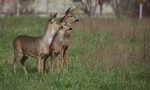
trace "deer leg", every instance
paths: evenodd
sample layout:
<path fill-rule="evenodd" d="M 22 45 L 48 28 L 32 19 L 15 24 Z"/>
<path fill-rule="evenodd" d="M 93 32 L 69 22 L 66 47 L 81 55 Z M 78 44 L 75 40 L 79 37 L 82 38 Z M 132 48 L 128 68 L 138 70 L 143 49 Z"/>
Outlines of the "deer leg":
<path fill-rule="evenodd" d="M 63 68 L 63 62 L 64 60 L 63 55 L 64 51 L 62 50 L 63 51 L 59 54 L 61 54 L 60 59 L 61 57 L 60 61 L 61 59 L 61 68 Z"/>
<path fill-rule="evenodd" d="M 59 56 L 61 55 L 57 55 L 55 59 L 57 72 L 59 72 Z"/>
<path fill-rule="evenodd" d="M 41 59 L 40 62 L 41 67 L 40 65 L 41 70 L 41 73 L 43 73 L 44 69 L 44 59 Z"/>
<path fill-rule="evenodd" d="M 46 59 L 44 59 L 44 64 L 43 69 L 44 67 L 43 71 L 46 72 Z"/>
<path fill-rule="evenodd" d="M 13 72 L 16 73 L 16 66 L 17 58 L 15 54 L 14 59 L 12 64 L 13 66 Z"/>
<path fill-rule="evenodd" d="M 52 73 L 55 67 L 56 68 L 58 72 L 59 70 L 58 71 L 58 66 L 59 62 L 58 64 L 58 58 L 59 54 L 57 54 L 54 52 L 53 51 L 51 63 L 52 65 Z"/>
<path fill-rule="evenodd" d="M 37 58 L 38 62 L 38 73 L 42 72 L 41 71 L 41 57 L 40 56 Z"/>
<path fill-rule="evenodd" d="M 49 54 L 44 54 L 42 55 L 41 53 L 41 59 L 39 63 L 38 64 L 39 68 L 40 67 L 42 71 L 43 73 L 46 69 L 46 61 L 49 56 Z M 39 65 L 40 65 L 41 66 L 39 66 Z"/>
<path fill-rule="evenodd" d="M 54 62 L 55 56 L 53 51 L 52 53 L 51 58 L 51 71 L 53 74 Z"/>
<path fill-rule="evenodd" d="M 46 61 L 49 56 L 48 54 L 44 59 L 44 71 L 46 71 Z"/>
<path fill-rule="evenodd" d="M 27 56 L 23 56 L 20 62 L 23 69 L 26 75 L 28 75 L 27 72 L 26 68 L 25 67 L 25 61 L 29 58 Z"/>
<path fill-rule="evenodd" d="M 47 59 L 49 55 L 42 55 L 40 62 L 41 73 L 43 73 L 45 71 L 46 65 L 46 59 Z"/>
<path fill-rule="evenodd" d="M 63 54 L 63 60 L 64 58 L 63 63 L 63 64 L 65 67 L 65 73 L 67 71 L 68 67 L 68 53 L 67 49 L 66 49 Z"/>
<path fill-rule="evenodd" d="M 56 56 L 54 58 L 54 64 L 53 62 L 54 66 L 53 64 L 54 68 L 53 69 L 58 71 L 58 60 Z"/>
<path fill-rule="evenodd" d="M 16 64 L 18 60 L 22 58 L 22 54 L 20 53 L 14 53 L 14 59 L 12 64 L 13 66 L 13 70 L 15 74 L 16 72 Z"/>
<path fill-rule="evenodd" d="M 49 71 L 51 69 L 51 65 L 52 55 L 50 55 L 50 57 L 48 61 L 47 60 L 48 66 Z"/>

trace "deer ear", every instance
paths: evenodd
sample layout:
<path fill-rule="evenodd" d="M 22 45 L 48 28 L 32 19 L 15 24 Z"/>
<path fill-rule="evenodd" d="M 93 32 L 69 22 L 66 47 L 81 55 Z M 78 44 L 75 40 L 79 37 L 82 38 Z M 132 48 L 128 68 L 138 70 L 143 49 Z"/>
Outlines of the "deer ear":
<path fill-rule="evenodd" d="M 54 22 L 54 18 L 52 17 L 51 16 L 48 20 L 48 22 Z"/>
<path fill-rule="evenodd" d="M 55 20 L 56 19 L 52 18 L 51 17 L 50 22 L 54 22 Z"/>
<path fill-rule="evenodd" d="M 55 13 L 51 13 L 50 12 L 49 19 L 52 18 L 56 18 L 57 14 L 57 12 Z"/>
<path fill-rule="evenodd" d="M 56 17 L 58 13 L 56 12 L 53 16 L 53 18 L 57 18 Z"/>
<path fill-rule="evenodd" d="M 77 9 L 77 7 L 75 7 L 72 9 L 73 11 Z"/>
<path fill-rule="evenodd" d="M 51 22 L 55 22 L 54 21 L 57 15 L 57 13 L 53 14 L 51 13 L 49 17 L 49 21 Z"/>
<path fill-rule="evenodd" d="M 70 11 L 71 8 L 69 8 L 65 13 L 66 16 Z"/>
<path fill-rule="evenodd" d="M 70 12 L 74 14 L 76 11 L 77 7 L 73 8 Z"/>

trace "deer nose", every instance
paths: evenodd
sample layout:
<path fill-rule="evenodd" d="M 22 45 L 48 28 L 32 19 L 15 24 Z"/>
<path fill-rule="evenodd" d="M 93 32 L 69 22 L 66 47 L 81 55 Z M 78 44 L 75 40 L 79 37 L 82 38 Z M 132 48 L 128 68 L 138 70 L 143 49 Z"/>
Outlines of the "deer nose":
<path fill-rule="evenodd" d="M 72 28 L 67 29 L 70 30 L 72 30 Z"/>
<path fill-rule="evenodd" d="M 80 20 L 78 19 L 75 21 L 78 22 Z"/>

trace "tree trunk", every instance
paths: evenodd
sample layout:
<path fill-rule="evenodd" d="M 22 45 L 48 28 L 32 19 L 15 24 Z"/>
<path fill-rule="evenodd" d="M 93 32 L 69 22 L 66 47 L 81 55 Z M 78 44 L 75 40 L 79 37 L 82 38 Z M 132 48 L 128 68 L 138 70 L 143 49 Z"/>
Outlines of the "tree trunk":
<path fill-rule="evenodd" d="M 142 11 L 143 5 L 141 2 L 139 6 L 140 7 L 139 10 L 139 18 L 142 19 L 142 13 L 143 9 Z"/>
<path fill-rule="evenodd" d="M 20 15 L 20 11 L 19 4 L 19 0 L 16 0 L 17 9 L 16 7 L 17 10 L 15 11 L 17 11 L 16 16 L 19 17 Z"/>

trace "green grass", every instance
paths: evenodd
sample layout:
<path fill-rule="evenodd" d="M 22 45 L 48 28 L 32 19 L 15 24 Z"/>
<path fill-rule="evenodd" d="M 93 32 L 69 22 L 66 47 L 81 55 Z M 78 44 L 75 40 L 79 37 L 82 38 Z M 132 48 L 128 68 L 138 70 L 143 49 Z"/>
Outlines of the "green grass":
<path fill-rule="evenodd" d="M 17 72 L 15 75 L 12 71 L 12 67 L 11 65 L 13 58 L 13 52 L 12 43 L 15 37 L 22 34 L 26 34 L 32 36 L 38 36 L 42 34 L 44 30 L 46 22 L 46 18 L 32 17 L 19 17 L 21 18 L 13 17 L 5 17 L 0 19 L 0 25 L 5 27 L 0 29 L 1 36 L 0 39 L 0 90 L 42 90 L 40 89 L 47 90 L 150 90 L 150 65 L 149 60 L 143 60 L 142 56 L 143 50 L 143 37 L 137 31 L 134 36 L 132 33 L 131 35 L 128 29 L 137 29 L 141 30 L 142 29 L 147 31 L 147 37 L 149 37 L 149 31 L 150 27 L 145 25 L 145 21 L 136 21 L 129 20 L 130 23 L 127 27 L 123 25 L 115 25 L 113 28 L 111 22 L 119 24 L 121 22 L 125 23 L 126 21 L 122 20 L 118 20 L 114 22 L 113 20 L 102 20 L 97 21 L 98 26 L 93 27 L 87 24 L 81 20 L 80 24 L 78 24 L 73 27 L 72 38 L 72 42 L 69 51 L 69 69 L 66 74 L 63 69 L 59 72 L 55 72 L 53 73 L 49 72 L 45 74 L 37 74 L 37 60 L 33 58 L 29 58 L 27 62 L 26 61 L 26 65 L 28 72 L 28 77 L 25 75 L 20 67 L 17 68 Z M 129 26 L 131 24 L 137 25 L 137 22 L 140 22 L 143 27 L 135 27 Z M 150 44 L 148 39 L 145 44 Z M 122 29 L 123 26 L 127 29 Z M 101 26 L 98 27 L 100 22 Z M 123 31 L 125 34 L 121 34 Z M 146 57 L 149 59 L 149 56 Z M 90 27 L 88 30 L 88 26 Z M 121 32 L 120 27 L 122 30 Z"/>

